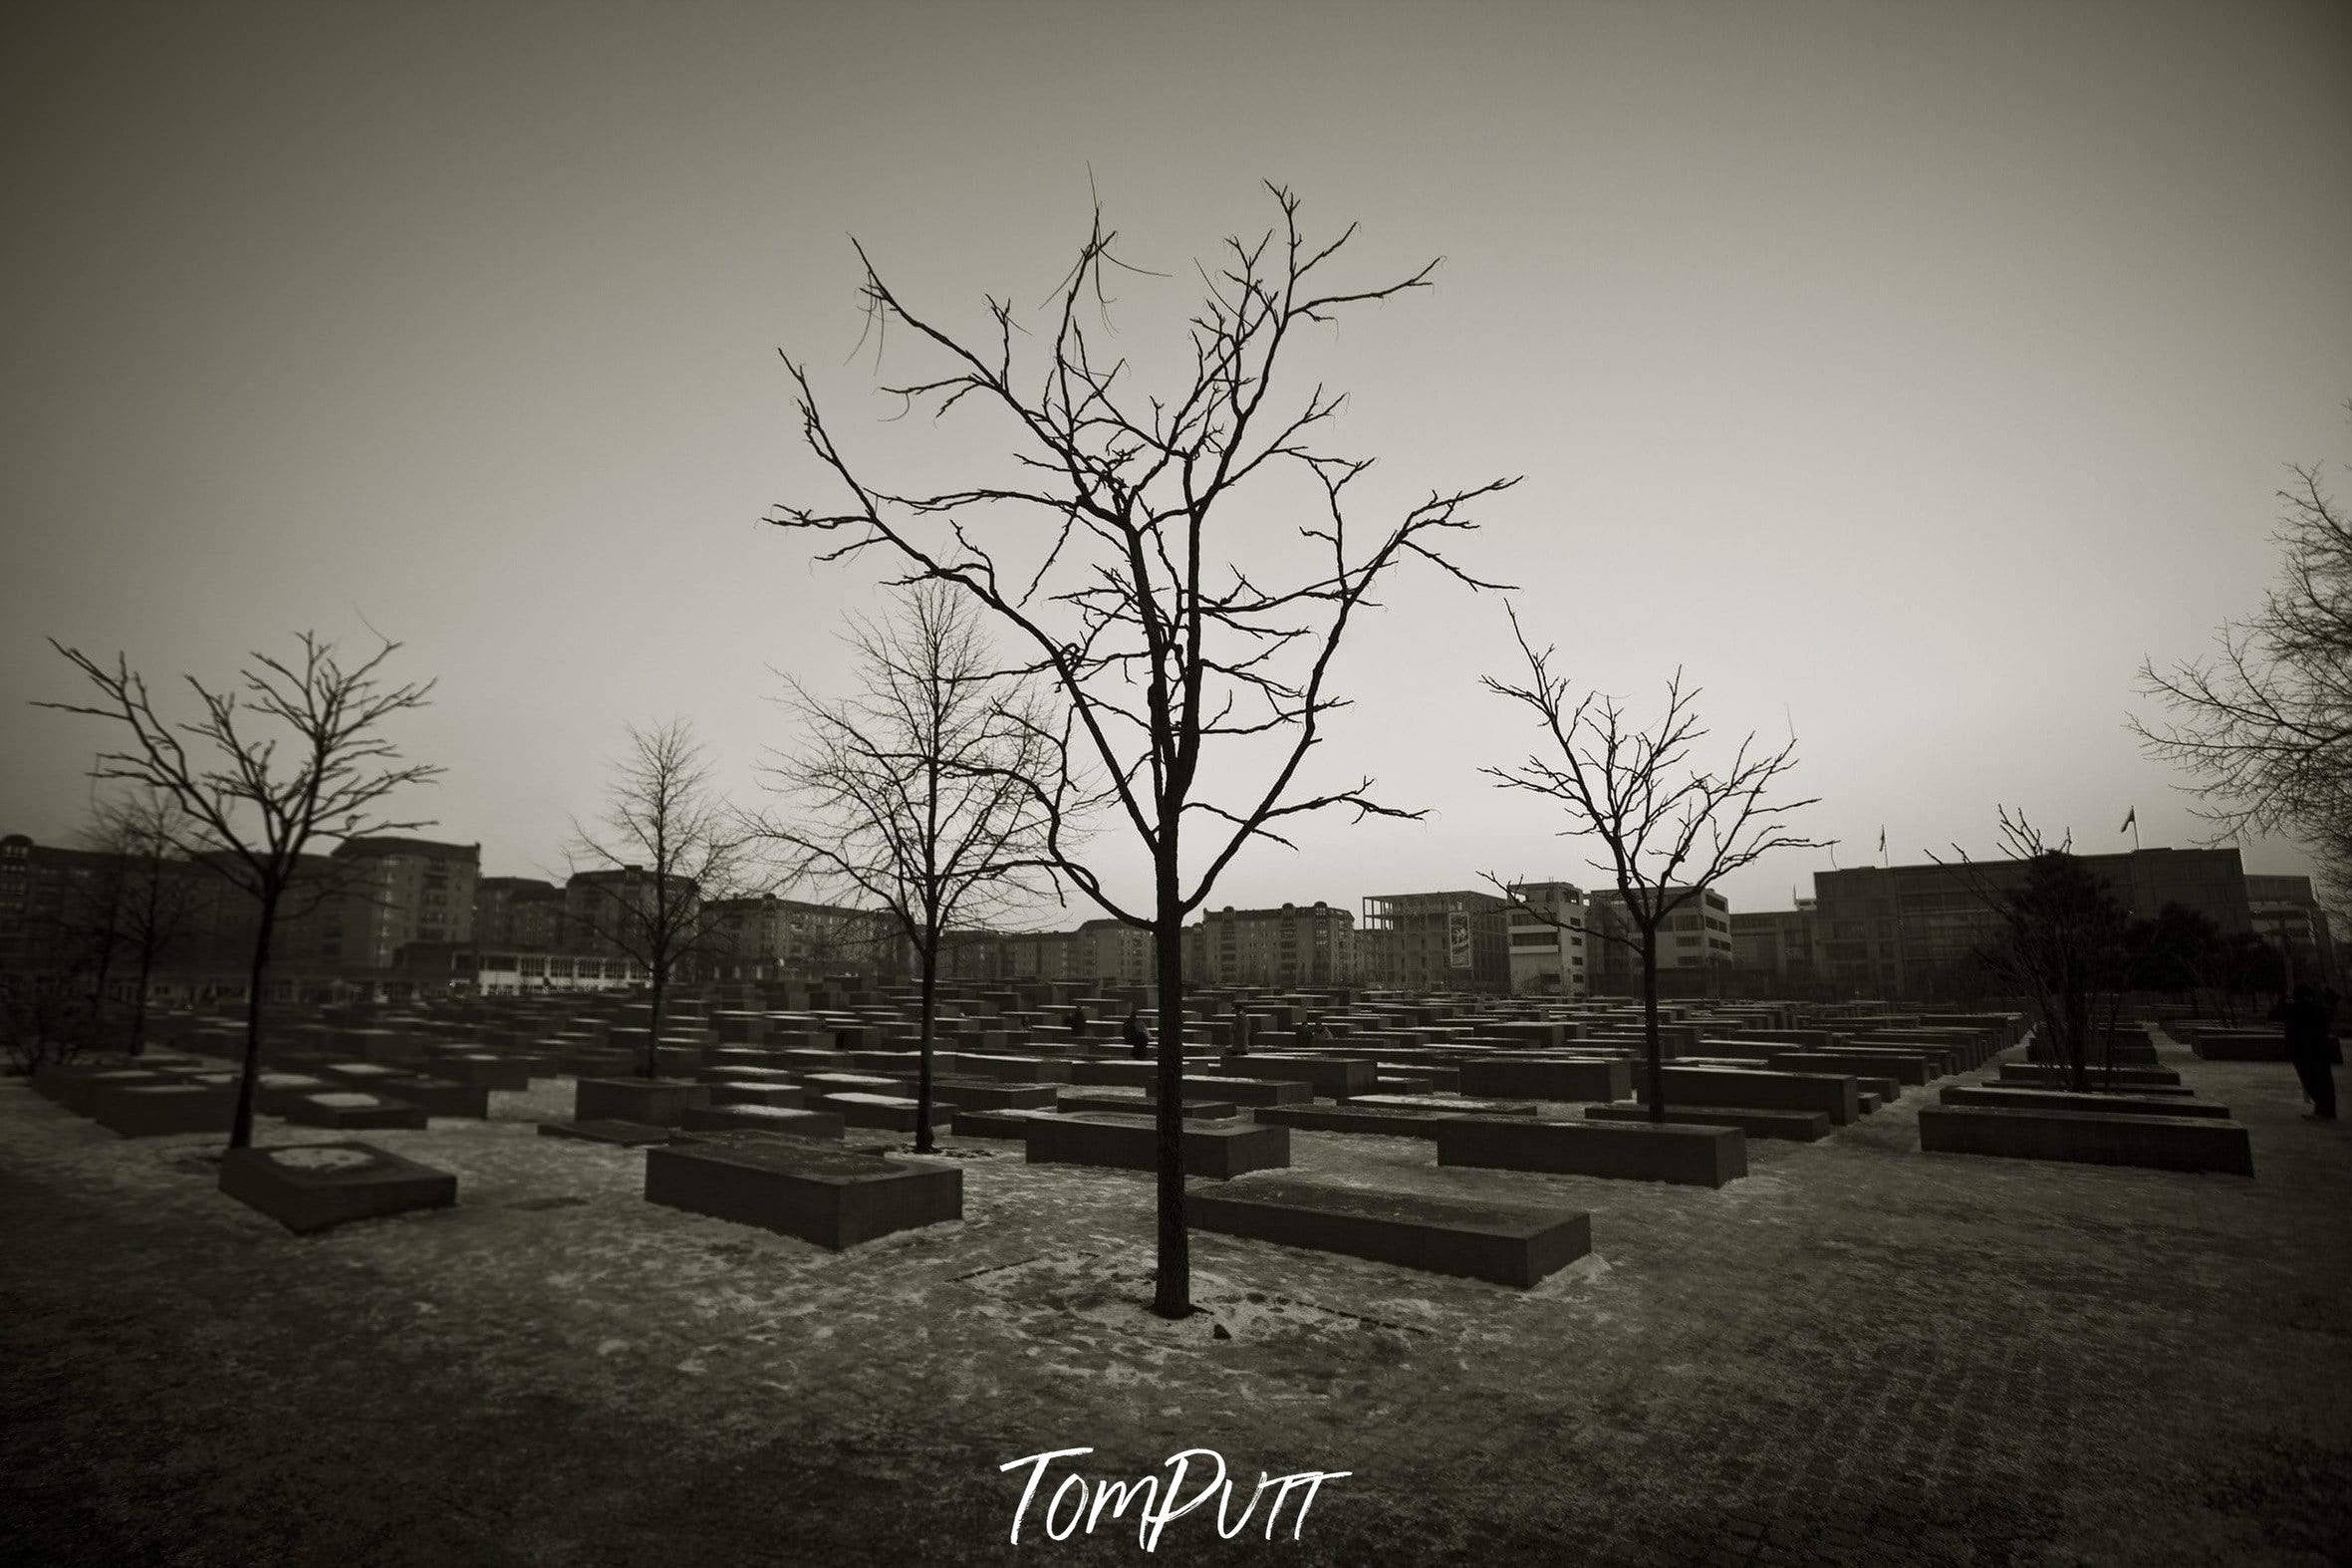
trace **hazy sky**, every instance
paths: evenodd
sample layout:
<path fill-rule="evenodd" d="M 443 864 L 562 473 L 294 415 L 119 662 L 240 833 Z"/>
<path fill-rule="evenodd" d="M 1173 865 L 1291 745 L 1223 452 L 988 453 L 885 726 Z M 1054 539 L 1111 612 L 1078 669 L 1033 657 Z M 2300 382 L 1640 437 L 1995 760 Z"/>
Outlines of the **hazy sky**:
<path fill-rule="evenodd" d="M 42 637 L 219 677 L 297 629 L 402 638 L 401 668 L 442 683 L 400 738 L 450 773 L 423 805 L 495 875 L 554 870 L 567 813 L 592 811 L 626 720 L 690 715 L 736 782 L 787 731 L 769 666 L 837 686 L 839 612 L 872 601 L 873 567 L 812 567 L 809 542 L 757 524 L 770 502 L 834 498 L 800 443 L 778 348 L 810 362 L 842 439 L 877 455 L 901 442 L 859 343 L 853 233 L 909 295 L 968 327 L 985 291 L 1044 301 L 1085 230 L 1090 172 L 1132 259 L 1176 276 L 1124 290 L 1115 320 L 1143 354 L 1182 323 L 1190 259 L 1269 219 L 1261 176 L 1293 184 L 1318 231 L 1361 219 L 1356 276 L 1385 278 L 1442 253 L 1437 289 L 1355 319 L 1306 353 L 1353 400 L 1333 445 L 1379 457 L 1389 499 L 1521 473 L 1462 556 L 1519 588 L 1520 613 L 1577 677 L 1650 706 L 1681 661 L 1720 739 L 1795 724 L 1812 836 L 1842 839 L 1843 866 L 1960 843 L 1987 852 L 1999 801 L 2107 851 L 2134 805 L 2148 846 L 2191 842 L 2188 807 L 2124 728 L 2137 662 L 2192 654 L 2269 581 L 2282 465 L 2352 454 L 2352 9 L 2342 4 L 1173 5 L 40 5 L 0 7 L 5 566 L 0 828 L 57 840 L 74 828 L 103 726 L 24 705 L 76 689 Z M 1477 780 L 1534 734 L 1475 681 L 1514 658 L 1498 603 L 1425 574 L 1403 579 L 1342 656 L 1354 706 L 1332 732 L 1327 777 L 1369 771 L 1427 823 L 1322 826 L 1235 864 L 1215 906 L 1473 886 L 1481 869 L 1595 880 L 1551 820 Z M 1725 887 L 1735 909 L 1782 908 L 1827 854 L 1771 859 Z M 986 453 L 984 424 L 926 430 L 952 458 Z M 2250 870 L 2302 870 L 2291 845 L 2255 845 Z M 922 364 L 894 341 L 885 374 Z"/>

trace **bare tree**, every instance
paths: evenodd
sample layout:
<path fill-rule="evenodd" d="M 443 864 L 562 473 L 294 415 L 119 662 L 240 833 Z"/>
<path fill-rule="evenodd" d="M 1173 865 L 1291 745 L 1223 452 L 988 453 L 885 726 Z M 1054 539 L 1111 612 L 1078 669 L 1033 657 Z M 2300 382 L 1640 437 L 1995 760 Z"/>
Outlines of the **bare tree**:
<path fill-rule="evenodd" d="M 167 956 L 190 917 L 195 904 L 194 878 L 202 874 L 180 847 L 195 834 L 195 826 L 167 791 L 150 787 L 96 805 L 90 837 L 92 847 L 107 857 L 103 893 L 95 888 L 89 904 L 94 913 L 104 908 L 103 961 L 98 969 L 96 1026 L 103 1028 L 103 1012 L 113 960 L 118 955 L 136 968 L 127 1046 L 135 1058 L 143 1049 L 149 987 L 156 964 Z"/>
<path fill-rule="evenodd" d="M 1113 917 L 1153 933 L 1159 982 L 1157 1314 L 1180 1318 L 1191 1311 L 1182 1166 L 1183 921 L 1249 842 L 1289 844 L 1276 825 L 1329 807 L 1398 818 L 1421 815 L 1375 801 L 1372 780 L 1310 784 L 1302 771 L 1338 707 L 1331 669 L 1345 633 L 1391 569 L 1417 559 L 1474 589 L 1487 586 L 1446 559 L 1444 542 L 1476 526 L 1465 510 L 1515 480 L 1438 493 L 1368 524 L 1353 488 L 1370 461 L 1319 453 L 1311 443 L 1344 402 L 1318 384 L 1287 403 L 1272 396 L 1277 367 L 1315 326 L 1429 285 L 1435 261 L 1399 281 L 1358 287 L 1324 281 L 1355 227 L 1314 246 L 1301 234 L 1296 196 L 1270 185 L 1280 218 L 1261 238 L 1228 240 L 1187 333 L 1190 368 L 1161 396 L 1134 390 L 1125 359 L 1104 360 L 1083 315 L 1108 309 L 1110 274 L 1125 269 L 1099 210 L 1034 339 L 1039 366 L 1015 368 L 1013 306 L 989 298 L 990 332 L 967 344 L 898 294 L 859 247 L 870 326 L 910 331 L 938 373 L 889 390 L 909 403 L 995 421 L 1020 477 L 906 495 L 864 477 L 824 423 L 804 368 L 792 363 L 808 446 L 848 493 L 845 507 L 777 507 L 771 523 L 847 537 L 825 561 L 878 551 L 904 582 L 949 583 L 987 609 L 1065 705 L 1060 725 L 1041 730 L 1058 762 L 1030 786 L 1057 870 Z M 1087 792 L 1079 778 L 1095 778 L 1152 863 L 1149 901 L 1114 897 L 1063 831 Z M 1305 521 L 1285 540 L 1241 508 L 1252 495 L 1280 504 L 1286 475 Z M 1222 800 L 1206 796 L 1207 778 L 1233 783 Z"/>
<path fill-rule="evenodd" d="M 1001 672 L 979 634 L 977 611 L 964 596 L 939 583 L 924 583 L 902 593 L 891 621 L 854 618 L 848 643 L 859 662 L 864 688 L 849 699 L 828 703 L 788 676 L 789 703 L 809 732 L 804 746 L 767 769 L 777 790 L 789 798 L 789 818 L 763 820 L 762 835 L 792 852 L 792 874 L 877 905 L 914 949 L 921 988 L 915 1152 L 933 1150 L 930 1106 L 941 942 L 952 921 L 992 919 L 1054 894 L 1044 817 L 1026 781 L 1056 766 L 1034 698 Z"/>
<path fill-rule="evenodd" d="M 722 928 L 718 906 L 750 889 L 749 836 L 713 784 L 713 769 L 682 717 L 655 728 L 629 727 L 631 753 L 617 763 L 601 833 L 575 823 L 568 856 L 574 881 L 587 876 L 590 893 L 577 907 L 591 934 L 647 971 L 650 978 L 652 1017 L 642 1076 L 656 1079 L 664 997 L 682 969 L 717 949 Z"/>
<path fill-rule="evenodd" d="M 1512 632 L 1528 667 L 1524 680 L 1482 677 L 1485 689 L 1523 705 L 1537 715 L 1548 742 L 1515 766 L 1480 769 L 1503 788 L 1534 794 L 1561 806 L 1571 821 L 1561 837 L 1599 837 L 1610 859 L 1591 863 L 1613 877 L 1633 937 L 1601 921 L 1586 921 L 1588 932 L 1636 951 L 1641 963 L 1651 1118 L 1663 1122 L 1667 1110 L 1657 984 L 1660 933 L 1683 906 L 1701 899 L 1702 891 L 1774 850 L 1821 847 L 1788 831 L 1787 818 L 1818 799 L 1774 801 L 1767 798 L 1794 764 L 1794 736 L 1776 751 L 1762 748 L 1751 731 L 1722 773 L 1696 770 L 1690 761 L 1694 744 L 1706 735 L 1694 708 L 1699 689 L 1685 690 L 1680 668 L 1669 681 L 1664 716 L 1650 729 L 1631 726 L 1616 698 L 1595 691 L 1571 698 L 1571 683 L 1552 668 L 1555 648 L 1535 649 L 1510 610 Z M 1490 873 L 1485 878 L 1521 913 L 1559 928 L 1561 916 L 1524 899 L 1521 886 Z"/>
<path fill-rule="evenodd" d="M 118 721 L 131 733 L 128 750 L 101 754 L 96 776 L 124 780 L 169 797 L 178 814 L 156 822 L 174 849 L 199 861 L 256 902 L 258 915 L 250 960 L 246 1044 L 229 1148 L 249 1148 L 272 939 L 312 842 L 415 831 L 429 822 L 384 820 L 375 814 L 392 793 L 439 777 L 439 766 L 404 764 L 383 729 L 397 714 L 426 706 L 433 682 L 388 685 L 380 670 L 400 645 L 389 641 L 357 665 L 344 665 L 333 643 L 308 632 L 299 634 L 300 655 L 283 659 L 256 652 L 235 685 L 216 690 L 188 675 L 202 716 L 174 724 L 156 714 L 146 683 L 120 653 L 111 668 L 52 640 L 51 646 L 86 676 L 99 695 L 93 703 L 40 702 L 34 705 Z M 182 736 L 213 753 L 211 758 L 192 757 Z M 306 897 L 322 897 L 331 890 L 313 883 Z M 280 739 L 291 741 L 281 765 Z"/>
<path fill-rule="evenodd" d="M 1955 859 L 1972 896 L 2001 918 L 1996 939 L 1979 954 L 1984 964 L 2011 989 L 2030 998 L 2039 1016 L 2045 1051 L 2067 1074 L 2071 1088 L 2088 1091 L 2092 1038 L 2101 1029 L 2102 997 L 2105 1037 L 2112 1043 L 2122 992 L 2129 984 L 2126 915 L 2109 889 L 2070 852 L 2070 834 L 2060 846 L 2051 848 L 2023 812 L 1999 808 L 2002 847 L 2019 870 L 1998 880 L 1954 845 Z M 2112 1087 L 2112 1044 L 2106 1058 Z"/>
<path fill-rule="evenodd" d="M 2218 630 L 2219 653 L 2160 671 L 2150 660 L 2140 670 L 2140 691 L 2163 705 L 2170 718 L 2128 720 L 2150 754 L 2187 772 L 2214 844 L 2250 834 L 2289 833 L 2314 847 L 2336 904 L 2352 895 L 2352 521 L 2325 489 L 2320 465 L 2297 465 L 2292 486 L 2276 493 L 2284 509 L 2274 539 L 2284 552 L 2281 579 L 2255 615 Z"/>

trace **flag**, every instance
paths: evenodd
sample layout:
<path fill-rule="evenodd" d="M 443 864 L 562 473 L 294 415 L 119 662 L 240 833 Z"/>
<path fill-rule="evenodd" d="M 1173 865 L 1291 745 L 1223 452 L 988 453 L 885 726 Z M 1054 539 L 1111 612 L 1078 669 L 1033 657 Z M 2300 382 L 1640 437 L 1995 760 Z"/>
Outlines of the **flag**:
<path fill-rule="evenodd" d="M 1887 846 L 1886 830 L 1883 824 L 1878 846 L 1880 853 L 1885 854 Z"/>
<path fill-rule="evenodd" d="M 2129 831 L 2134 825 L 2136 821 L 2136 806 L 2128 811 L 2126 819 L 2118 833 Z"/>

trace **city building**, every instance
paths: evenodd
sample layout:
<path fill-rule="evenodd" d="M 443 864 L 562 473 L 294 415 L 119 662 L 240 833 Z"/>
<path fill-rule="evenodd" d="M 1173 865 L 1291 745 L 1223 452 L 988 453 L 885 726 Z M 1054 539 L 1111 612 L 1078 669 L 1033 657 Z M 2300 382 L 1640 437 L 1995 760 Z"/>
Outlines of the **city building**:
<path fill-rule="evenodd" d="M 1854 868 L 1814 873 L 1819 975 L 1837 994 L 1898 997 L 1966 990 L 1978 972 L 1976 955 L 2000 936 L 2001 915 L 1987 900 L 2022 885 L 2026 862 L 2004 860 L 1888 868 Z M 2247 882 L 2237 849 L 2184 850 L 2165 848 L 2076 858 L 2107 885 L 2129 919 L 2151 918 L 2168 903 L 2202 913 L 2224 934 L 2254 930 Z"/>
<path fill-rule="evenodd" d="M 391 968 L 401 948 L 412 942 L 469 942 L 472 937 L 480 846 L 392 837 L 364 837 L 343 841 L 332 853 L 334 922 L 337 927 L 336 962 L 351 968 Z"/>
<path fill-rule="evenodd" d="M 2248 874 L 2245 879 L 2249 918 L 2255 932 L 2287 956 L 2297 979 L 2320 979 L 2333 985 L 2338 974 L 2337 956 L 2327 915 L 2319 905 L 2309 877 Z"/>
<path fill-rule="evenodd" d="M 1496 895 L 1475 891 L 1460 891 L 1365 897 L 1354 942 L 1357 983 L 1368 987 L 1420 991 L 1466 991 L 1507 992 L 1511 985 L 1508 903 Z"/>
<path fill-rule="evenodd" d="M 1286 904 L 1277 908 L 1243 910 L 1232 907 L 1205 913 L 1200 922 L 1199 966 L 1191 976 L 1205 984 L 1281 988 L 1345 986 L 1353 981 L 1355 970 L 1355 915 L 1349 911 L 1319 901 L 1312 905 Z"/>
<path fill-rule="evenodd" d="M 641 866 L 632 865 L 619 868 L 576 873 L 567 880 L 564 890 L 563 928 L 567 944 L 578 951 L 625 957 L 614 933 L 634 931 L 655 910 L 656 879 Z M 691 879 L 673 875 L 666 879 L 670 901 L 681 901 L 689 911 L 699 904 L 699 891 Z"/>
<path fill-rule="evenodd" d="M 1733 913 L 1728 916 L 1732 967 L 1742 975 L 1768 975 L 1775 984 L 1767 994 L 1791 994 L 1791 989 L 1809 986 L 1816 977 L 1815 939 L 1817 908 L 1814 899 L 1798 899 L 1793 910 Z"/>
<path fill-rule="evenodd" d="M 1517 887 L 1519 907 L 1508 911 L 1510 984 L 1512 993 L 1580 997 L 1588 994 L 1591 979 L 1587 943 L 1587 902 L 1582 889 L 1565 882 L 1528 882 Z"/>
<path fill-rule="evenodd" d="M 648 973 L 631 959 L 586 953 L 552 952 L 476 942 L 423 941 L 407 944 L 398 954 L 397 976 L 406 986 L 387 983 L 386 992 L 403 988 L 419 998 L 447 994 L 509 995 L 561 991 L 616 989 L 648 982 Z"/>
<path fill-rule="evenodd" d="M 700 923 L 708 938 L 702 942 L 697 971 L 716 979 L 811 979 L 848 972 L 900 976 L 912 973 L 912 954 L 896 919 L 887 911 L 828 905 L 763 896 L 710 901 Z"/>
<path fill-rule="evenodd" d="M 476 882 L 472 939 L 485 946 L 551 949 L 564 945 L 564 893 L 555 884 L 541 879 L 514 877 L 481 877 Z"/>
<path fill-rule="evenodd" d="M 1673 886 L 1636 895 L 1643 908 L 1670 907 L 1658 934 L 1657 965 L 1660 972 L 1727 969 L 1733 962 L 1730 914 L 1726 898 L 1713 890 Z M 1616 994 L 1630 994 L 1641 986 L 1641 955 L 1631 943 L 1639 941 L 1639 931 L 1625 896 L 1613 888 L 1591 892 L 1586 903 L 1591 921 L 1621 939 L 1599 941 L 1594 953 L 1599 979 L 1608 983 L 1595 987 Z"/>

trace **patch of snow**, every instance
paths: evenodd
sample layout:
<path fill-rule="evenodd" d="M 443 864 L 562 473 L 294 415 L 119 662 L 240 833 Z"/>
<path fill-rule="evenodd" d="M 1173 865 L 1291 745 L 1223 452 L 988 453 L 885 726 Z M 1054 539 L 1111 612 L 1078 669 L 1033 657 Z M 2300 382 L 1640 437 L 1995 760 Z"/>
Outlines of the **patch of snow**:
<path fill-rule="evenodd" d="M 339 1148 L 302 1147 L 267 1152 L 272 1162 L 293 1169 L 320 1171 L 359 1169 L 374 1163 L 374 1157 L 362 1150 Z"/>

